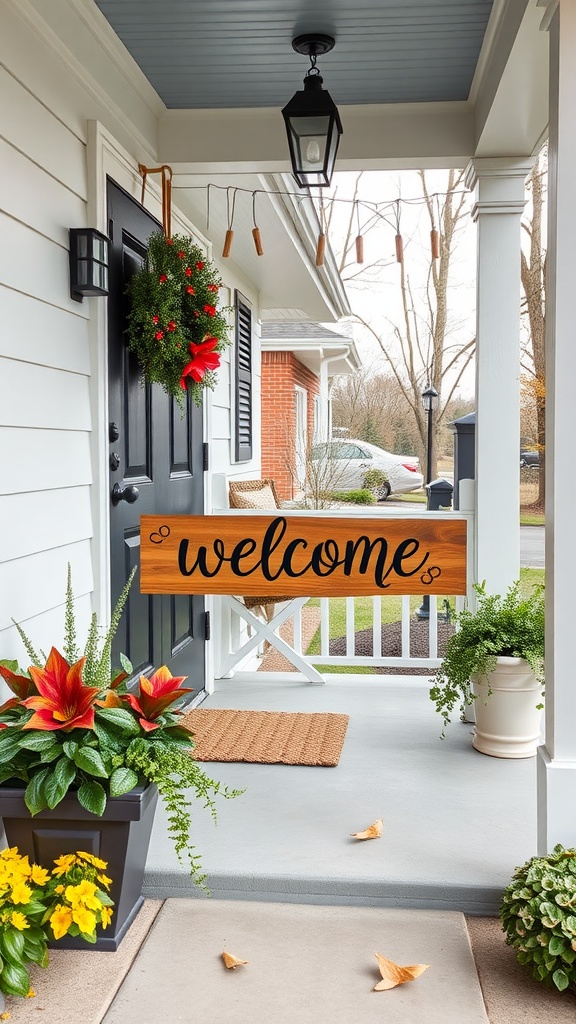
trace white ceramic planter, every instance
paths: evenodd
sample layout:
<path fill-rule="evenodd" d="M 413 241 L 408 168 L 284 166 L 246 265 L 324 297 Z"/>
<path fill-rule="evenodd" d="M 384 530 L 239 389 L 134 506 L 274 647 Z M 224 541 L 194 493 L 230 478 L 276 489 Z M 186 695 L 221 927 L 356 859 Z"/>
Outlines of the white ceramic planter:
<path fill-rule="evenodd" d="M 542 703 L 542 684 L 538 682 L 528 663 L 523 658 L 499 657 L 494 671 L 488 675 L 473 677 L 472 688 L 477 697 L 474 703 L 476 721 L 473 742 L 474 749 L 491 756 L 505 758 L 527 758 L 535 755 L 541 736 L 542 712 L 536 706 Z"/>

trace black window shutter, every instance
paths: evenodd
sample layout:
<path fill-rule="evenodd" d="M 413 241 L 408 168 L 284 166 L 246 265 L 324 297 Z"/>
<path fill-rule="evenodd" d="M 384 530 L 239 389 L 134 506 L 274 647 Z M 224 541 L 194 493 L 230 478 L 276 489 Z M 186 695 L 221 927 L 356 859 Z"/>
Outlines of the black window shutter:
<path fill-rule="evenodd" d="M 235 435 L 235 455 L 236 461 L 245 461 L 252 458 L 252 311 L 249 302 L 240 292 L 235 291 L 236 386 Z"/>

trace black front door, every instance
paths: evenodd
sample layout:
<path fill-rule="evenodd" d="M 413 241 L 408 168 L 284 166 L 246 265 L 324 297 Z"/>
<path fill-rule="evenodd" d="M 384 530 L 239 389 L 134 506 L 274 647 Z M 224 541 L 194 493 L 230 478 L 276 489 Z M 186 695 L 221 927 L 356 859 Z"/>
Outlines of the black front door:
<path fill-rule="evenodd" d="M 109 458 L 111 587 L 114 604 L 134 566 L 139 566 L 140 539 L 139 526 L 141 514 L 203 514 L 203 456 L 202 411 L 189 400 L 183 417 L 179 405 L 156 384 L 141 387 L 137 359 L 127 351 L 125 332 L 127 305 L 125 290 L 128 279 L 144 262 L 148 237 L 161 226 L 134 200 L 110 180 L 107 189 L 110 244 L 110 287 L 108 310 L 109 415 L 108 420 Z M 120 650 L 130 658 L 136 674 L 147 673 L 165 663 L 174 675 L 188 675 L 187 684 L 196 692 L 204 690 L 204 668 L 205 618 L 203 597 L 144 595 L 139 593 L 139 575 L 137 571 L 113 649 L 113 663 L 118 666 Z"/>

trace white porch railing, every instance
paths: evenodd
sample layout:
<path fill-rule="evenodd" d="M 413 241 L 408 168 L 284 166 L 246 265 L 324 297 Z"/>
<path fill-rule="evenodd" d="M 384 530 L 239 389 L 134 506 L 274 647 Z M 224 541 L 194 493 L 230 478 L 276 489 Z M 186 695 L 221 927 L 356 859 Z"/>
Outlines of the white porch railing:
<path fill-rule="evenodd" d="M 229 629 L 223 628 L 221 636 L 230 635 L 229 651 L 221 650 L 219 677 L 256 671 L 260 666 L 265 644 L 269 643 L 292 662 L 294 669 L 306 675 L 310 682 L 319 683 L 327 681 L 316 666 L 338 667 L 344 674 L 348 668 L 359 666 L 378 668 L 428 668 L 432 671 L 440 665 L 438 624 L 445 617 L 445 602 L 447 598 L 451 609 L 459 611 L 466 599 L 473 601 L 474 532 L 472 512 L 406 512 L 396 509 L 378 509 L 380 519 L 427 518 L 464 520 L 467 525 L 467 595 L 438 597 L 429 594 L 429 619 L 421 619 L 417 654 L 411 648 L 411 625 L 415 620 L 415 602 L 420 605 L 422 598 L 379 596 L 371 598 L 320 598 L 320 650 L 316 653 L 307 653 L 303 641 L 303 610 L 307 602 L 303 597 L 277 607 L 274 619 L 268 623 L 259 622 L 254 628 L 253 613 L 243 608 L 238 598 L 223 598 L 223 613 L 228 616 Z M 391 655 L 382 649 L 382 627 L 391 621 L 400 622 L 400 653 Z M 335 654 L 332 623 L 336 601 L 345 602 L 345 634 L 338 639 L 345 652 Z M 356 603 L 360 600 L 364 601 L 363 653 L 358 653 Z M 335 516 L 352 518 L 366 516 L 366 510 L 346 509 L 328 513 Z M 289 642 L 280 636 L 280 627 L 292 622 L 292 637 Z M 371 623 L 366 627 L 365 602 L 372 600 Z M 393 617 L 386 606 L 395 601 Z M 290 515 L 290 510 L 283 510 L 282 515 Z M 316 514 L 297 512 L 298 516 Z M 421 646 L 427 647 L 426 653 L 422 653 Z M 372 636 L 369 644 L 367 631 Z"/>

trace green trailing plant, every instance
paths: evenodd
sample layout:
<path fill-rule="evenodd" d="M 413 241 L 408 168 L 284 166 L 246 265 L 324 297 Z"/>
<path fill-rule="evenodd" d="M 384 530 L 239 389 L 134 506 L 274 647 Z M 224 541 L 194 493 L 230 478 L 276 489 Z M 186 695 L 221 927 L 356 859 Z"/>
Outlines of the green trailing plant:
<path fill-rule="evenodd" d="M 544 586 L 536 585 L 528 596 L 522 596 L 519 580 L 510 587 L 505 596 L 486 594 L 485 583 L 475 585 L 478 606 L 475 611 L 466 608 L 455 616 L 456 631 L 448 638 L 442 663 L 436 673 L 429 695 L 443 719 L 442 737 L 455 709 L 461 711 L 476 698 L 472 686 L 472 676 L 484 676 L 493 671 L 499 656 L 522 658 L 526 660 L 538 679 L 543 682 L 545 609 L 544 600 Z"/>
<path fill-rule="evenodd" d="M 103 635 L 93 614 L 83 656 L 78 654 L 71 575 L 68 567 L 63 648 L 66 658 L 54 646 L 46 658 L 43 652 L 37 653 L 22 627 L 16 624 L 32 665 L 24 672 L 15 661 L 0 661 L 0 674 L 15 695 L 0 706 L 0 783 L 15 779 L 25 786 L 24 800 L 32 816 L 47 808 L 54 809 L 72 788 L 80 804 L 92 814 L 103 815 L 108 798 L 121 796 L 145 781 L 155 784 L 168 809 L 169 827 L 179 859 L 188 861 L 194 881 L 204 883 L 199 860 L 190 841 L 191 816 L 187 790 L 191 790 L 216 818 L 215 795 L 232 798 L 241 792 L 222 787 L 202 770 L 193 757 L 194 741 L 191 733 L 180 725 L 181 706 L 190 691 L 182 686 L 186 677 L 174 677 L 164 665 L 148 677 L 141 676 L 136 686 L 128 689 L 125 682 L 134 672 L 128 658 L 121 655 L 121 670 L 111 669 L 111 646 L 127 599 L 134 571 L 124 588 L 113 611 L 109 628 Z"/>
<path fill-rule="evenodd" d="M 552 854 L 544 857 L 533 857 L 515 871 L 511 882 L 504 891 L 500 909 L 500 916 L 506 936 L 506 943 L 516 949 L 518 962 L 527 968 L 535 979 L 562 991 L 570 988 L 576 991 L 576 850 L 556 845 Z"/>
<path fill-rule="evenodd" d="M 190 393 L 196 404 L 201 405 L 204 388 L 214 389 L 222 353 L 229 344 L 229 326 L 226 308 L 217 309 L 218 295 L 222 282 L 214 265 L 189 237 L 178 235 L 168 239 L 161 230 L 150 235 L 145 264 L 129 281 L 127 291 L 130 301 L 127 330 L 129 347 L 136 355 L 140 365 L 142 382 L 157 382 L 184 407 L 186 392 Z"/>

